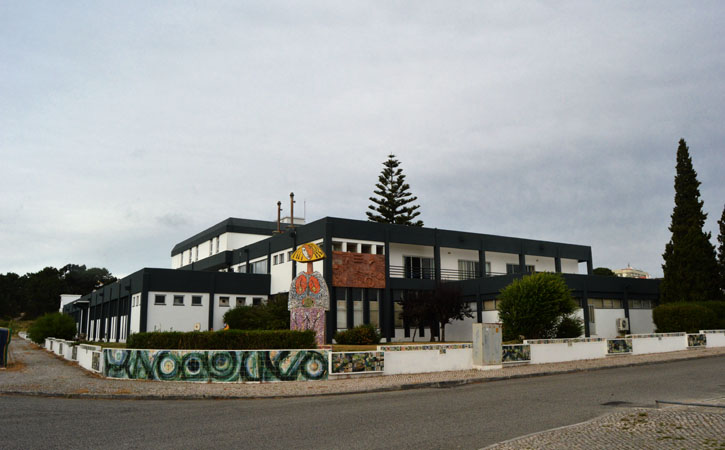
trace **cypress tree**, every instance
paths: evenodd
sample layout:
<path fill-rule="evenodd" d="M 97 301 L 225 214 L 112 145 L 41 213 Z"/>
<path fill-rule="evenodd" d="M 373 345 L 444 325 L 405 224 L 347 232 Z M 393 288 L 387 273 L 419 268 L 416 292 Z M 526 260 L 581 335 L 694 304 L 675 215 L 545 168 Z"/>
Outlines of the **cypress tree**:
<path fill-rule="evenodd" d="M 717 259 L 719 271 L 719 284 L 721 297 L 725 297 L 725 208 L 724 206 L 723 211 L 721 218 L 718 222 L 719 228 L 718 243 L 718 250 Z"/>
<path fill-rule="evenodd" d="M 700 198 L 699 185 L 696 172 L 693 167 L 686 142 L 682 138 L 678 145 L 675 181 L 675 205 L 671 216 L 672 220 L 669 229 L 673 235 L 665 247 L 663 268 L 664 278 L 661 287 L 661 300 L 665 302 L 688 301 L 702 301 L 713 300 L 719 298 L 718 279 L 718 269 L 715 257 L 715 250 L 710 240 L 712 234 L 702 231 L 707 215 L 703 210 L 703 202 Z"/>
<path fill-rule="evenodd" d="M 398 224 L 423 227 L 422 220 L 413 220 L 420 214 L 418 210 L 421 205 L 410 205 L 418 199 L 409 192 L 410 187 L 405 181 L 405 176 L 402 172 L 399 161 L 395 159 L 395 155 L 390 154 L 385 162 L 374 191 L 377 196 L 368 198 L 376 205 L 369 205 L 366 213 L 369 221 Z"/>

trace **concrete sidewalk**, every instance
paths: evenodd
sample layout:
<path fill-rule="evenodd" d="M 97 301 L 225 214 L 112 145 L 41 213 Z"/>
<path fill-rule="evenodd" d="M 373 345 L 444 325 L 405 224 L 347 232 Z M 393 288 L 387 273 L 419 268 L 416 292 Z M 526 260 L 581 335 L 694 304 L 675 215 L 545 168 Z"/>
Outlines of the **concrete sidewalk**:
<path fill-rule="evenodd" d="M 507 366 L 500 370 L 482 371 L 473 370 L 390 376 L 353 376 L 322 381 L 305 381 L 266 383 L 213 383 L 171 382 L 107 379 L 80 368 L 76 363 L 67 361 L 22 339 L 17 339 L 10 345 L 11 361 L 17 362 L 16 367 L 0 371 L 0 394 L 11 395 L 31 395 L 90 398 L 145 399 L 177 399 L 254 398 L 289 397 L 390 391 L 420 388 L 447 387 L 505 379 L 529 377 L 663 362 L 696 358 L 725 356 L 725 348 L 696 349 L 661 354 L 615 356 L 602 359 L 550 364 Z"/>

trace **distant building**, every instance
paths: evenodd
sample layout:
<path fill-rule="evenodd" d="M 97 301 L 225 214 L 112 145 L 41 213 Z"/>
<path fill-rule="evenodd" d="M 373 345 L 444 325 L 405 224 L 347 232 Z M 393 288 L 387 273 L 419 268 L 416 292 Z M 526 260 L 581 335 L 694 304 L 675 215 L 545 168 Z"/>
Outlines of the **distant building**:
<path fill-rule="evenodd" d="M 633 268 L 628 264 L 626 268 L 614 270 L 612 271 L 617 275 L 615 276 L 626 278 L 649 279 L 650 277 L 647 272 L 637 269 Z"/>

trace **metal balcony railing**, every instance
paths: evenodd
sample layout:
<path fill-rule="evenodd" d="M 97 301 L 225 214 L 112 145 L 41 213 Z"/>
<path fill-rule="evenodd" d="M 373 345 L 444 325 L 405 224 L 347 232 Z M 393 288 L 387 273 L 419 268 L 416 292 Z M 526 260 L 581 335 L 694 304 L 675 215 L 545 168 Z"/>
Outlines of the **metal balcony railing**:
<path fill-rule="evenodd" d="M 390 278 L 422 279 L 435 279 L 435 268 L 419 268 L 419 269 L 390 265 L 389 268 Z M 441 281 L 454 281 L 481 278 L 476 271 L 451 269 L 441 269 Z M 505 275 L 507 273 L 491 272 L 487 272 L 483 277 L 491 277 Z"/>

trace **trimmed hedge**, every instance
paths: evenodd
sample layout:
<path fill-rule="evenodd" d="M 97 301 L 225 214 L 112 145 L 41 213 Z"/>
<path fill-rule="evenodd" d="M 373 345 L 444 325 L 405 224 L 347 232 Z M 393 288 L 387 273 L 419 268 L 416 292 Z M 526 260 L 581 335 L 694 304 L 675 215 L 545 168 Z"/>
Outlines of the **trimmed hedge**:
<path fill-rule="evenodd" d="M 38 344 L 43 344 L 44 340 L 49 337 L 66 340 L 70 340 L 74 338 L 76 334 L 76 322 L 71 316 L 58 312 L 48 313 L 35 320 L 28 330 L 28 334 L 31 340 Z"/>
<path fill-rule="evenodd" d="M 190 332 L 155 332 L 135 333 L 129 336 L 126 346 L 127 348 L 148 349 L 165 349 L 174 350 L 178 349 L 203 350 L 248 350 L 271 349 L 316 349 L 315 331 L 269 330 L 224 330 L 222 331 Z"/>
<path fill-rule="evenodd" d="M 368 324 L 366 325 L 360 325 L 349 330 L 336 332 L 334 336 L 336 343 L 342 345 L 365 345 L 380 344 L 381 336 L 373 325 Z"/>
<path fill-rule="evenodd" d="M 725 327 L 725 302 L 715 301 L 709 302 L 686 302 L 668 303 L 660 305 L 653 309 L 653 320 L 657 328 L 657 332 L 681 332 L 694 333 L 704 329 L 719 329 Z"/>

